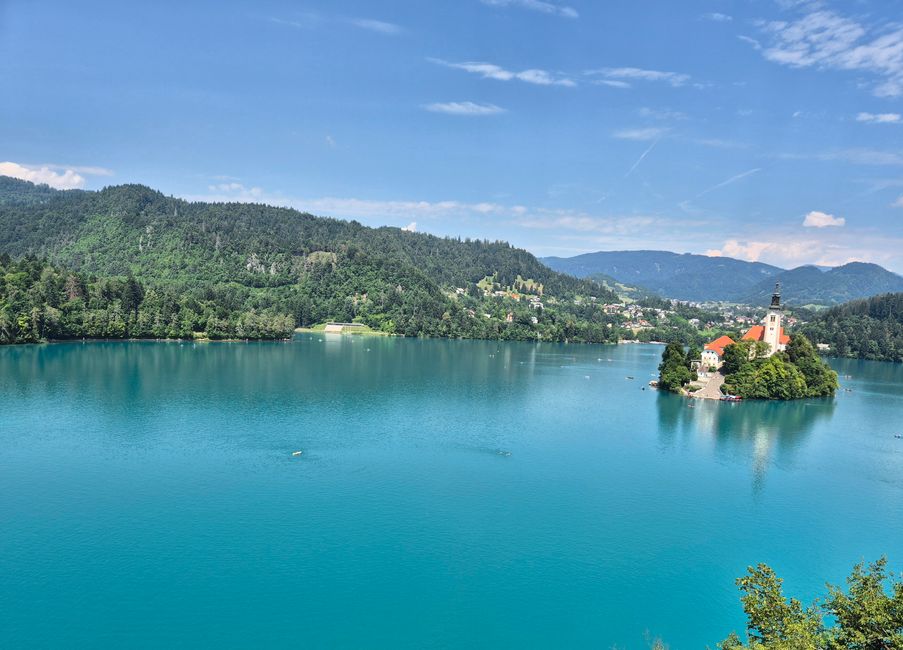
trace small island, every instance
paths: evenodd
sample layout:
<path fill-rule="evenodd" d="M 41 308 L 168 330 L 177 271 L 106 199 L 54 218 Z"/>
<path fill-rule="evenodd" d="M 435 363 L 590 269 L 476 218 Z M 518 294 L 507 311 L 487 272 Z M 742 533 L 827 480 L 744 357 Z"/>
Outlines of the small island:
<path fill-rule="evenodd" d="M 701 352 L 693 348 L 686 351 L 681 343 L 670 343 L 665 349 L 659 369 L 658 386 L 663 389 L 695 397 L 714 399 L 760 399 L 783 400 L 832 396 L 838 388 L 838 375 L 821 359 L 812 343 L 802 333 L 789 337 L 782 328 L 783 312 L 780 296 L 780 286 L 776 285 L 768 311 L 761 325 L 752 326 L 738 342 L 727 336 L 722 336 L 707 344 Z"/>

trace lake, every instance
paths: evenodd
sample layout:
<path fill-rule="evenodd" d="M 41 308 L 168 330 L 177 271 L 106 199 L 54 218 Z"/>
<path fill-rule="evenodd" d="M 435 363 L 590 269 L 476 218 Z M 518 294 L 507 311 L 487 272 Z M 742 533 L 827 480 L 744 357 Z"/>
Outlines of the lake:
<path fill-rule="evenodd" d="M 655 372 L 662 347 L 647 345 L 593 346 L 311 335 L 285 343 L 82 342 L 0 348 L 0 647 L 332 647 L 415 648 L 494 647 L 647 648 L 646 637 L 660 636 L 675 649 L 712 646 L 745 622 L 734 581 L 750 563 L 768 562 L 784 577 L 787 591 L 807 601 L 823 591 L 824 580 L 841 583 L 855 562 L 888 554 L 892 570 L 903 569 L 903 439 L 903 364 L 833 361 L 845 389 L 835 399 L 779 403 L 696 403 L 643 388 Z"/>

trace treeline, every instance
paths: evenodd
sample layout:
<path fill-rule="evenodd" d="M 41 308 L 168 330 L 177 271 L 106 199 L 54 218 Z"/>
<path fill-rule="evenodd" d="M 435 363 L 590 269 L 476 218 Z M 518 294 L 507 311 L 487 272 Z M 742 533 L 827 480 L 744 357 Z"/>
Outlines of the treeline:
<path fill-rule="evenodd" d="M 723 390 L 730 394 L 738 395 L 746 399 L 772 399 L 783 400 L 830 396 L 834 394 L 839 385 L 837 374 L 820 358 L 811 342 L 803 334 L 794 334 L 785 352 L 777 352 L 767 357 L 769 349 L 767 344 L 757 341 L 742 341 L 725 347 L 721 371 L 725 376 Z"/>
<path fill-rule="evenodd" d="M 784 596 L 782 581 L 769 566 L 762 564 L 748 569 L 748 574 L 737 581 L 747 622 L 745 643 L 735 632 L 717 646 L 722 650 L 898 650 L 903 648 L 903 582 L 887 572 L 887 560 L 883 558 L 871 564 L 857 563 L 848 579 L 846 588 L 827 584 L 827 594 L 807 608 L 798 600 Z"/>
<path fill-rule="evenodd" d="M 32 258 L 14 261 L 4 254 L 0 258 L 0 344 L 37 342 L 50 339 L 94 338 L 191 338 L 201 335 L 213 339 L 279 339 L 291 336 L 295 322 L 291 315 L 268 309 L 258 310 L 234 296 L 179 291 L 176 287 L 146 287 L 133 277 L 119 278 L 99 278 L 57 268 Z"/>
<path fill-rule="evenodd" d="M 874 360 L 903 361 L 903 293 L 892 293 L 854 301 L 834 307 L 816 317 L 801 330 L 815 342 L 830 345 L 829 351 L 833 355 L 843 357 L 855 357 Z"/>

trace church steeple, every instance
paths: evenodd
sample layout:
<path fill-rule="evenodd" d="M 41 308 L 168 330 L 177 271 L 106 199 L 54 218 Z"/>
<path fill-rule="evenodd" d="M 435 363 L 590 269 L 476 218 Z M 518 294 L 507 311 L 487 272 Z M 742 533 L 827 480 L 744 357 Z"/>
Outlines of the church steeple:
<path fill-rule="evenodd" d="M 783 349 L 782 338 L 783 333 L 782 326 L 783 308 L 781 304 L 780 282 L 776 283 L 774 292 L 772 296 L 771 303 L 763 323 L 764 329 L 763 339 L 769 346 L 771 354 Z"/>
<path fill-rule="evenodd" d="M 776 282 L 774 292 L 771 301 L 770 309 L 782 309 L 780 302 L 781 298 L 780 287 L 780 282 Z"/>

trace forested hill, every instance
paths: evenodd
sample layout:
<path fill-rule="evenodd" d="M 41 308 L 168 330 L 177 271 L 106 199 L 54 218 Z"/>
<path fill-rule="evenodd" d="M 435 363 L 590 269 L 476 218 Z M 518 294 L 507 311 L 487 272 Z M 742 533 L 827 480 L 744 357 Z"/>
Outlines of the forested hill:
<path fill-rule="evenodd" d="M 218 311 L 220 319 L 236 323 L 240 314 L 252 311 L 291 316 L 301 327 L 328 320 L 359 320 L 384 331 L 414 335 L 462 336 L 586 340 L 608 340 L 612 335 L 600 311 L 574 304 L 594 295 L 599 302 L 614 300 L 616 296 L 598 284 L 550 271 L 529 253 L 506 243 L 443 238 L 391 228 L 367 228 L 356 222 L 317 217 L 294 210 L 257 204 L 185 202 L 140 185 L 115 186 L 99 191 L 59 191 L 0 176 L 0 255 L 45 259 L 57 267 L 104 277 L 133 277 L 145 287 L 156 287 L 195 301 L 185 306 L 192 328 L 205 328 L 204 312 Z M 541 298 L 546 309 L 531 309 L 521 295 Z M 485 292 L 507 292 L 489 302 Z"/>
<path fill-rule="evenodd" d="M 850 302 L 831 308 L 806 325 L 803 330 L 814 342 L 829 345 L 831 353 L 835 355 L 878 360 L 903 361 L 903 293 L 893 293 Z"/>
<path fill-rule="evenodd" d="M 804 266 L 782 272 L 760 283 L 738 301 L 748 304 L 766 304 L 773 291 L 775 282 L 780 282 L 782 287 L 782 297 L 785 302 L 796 305 L 835 305 L 848 301 L 886 293 L 903 291 L 903 277 L 874 264 L 857 262 L 852 262 L 844 265 L 825 270 L 812 266 Z"/>

